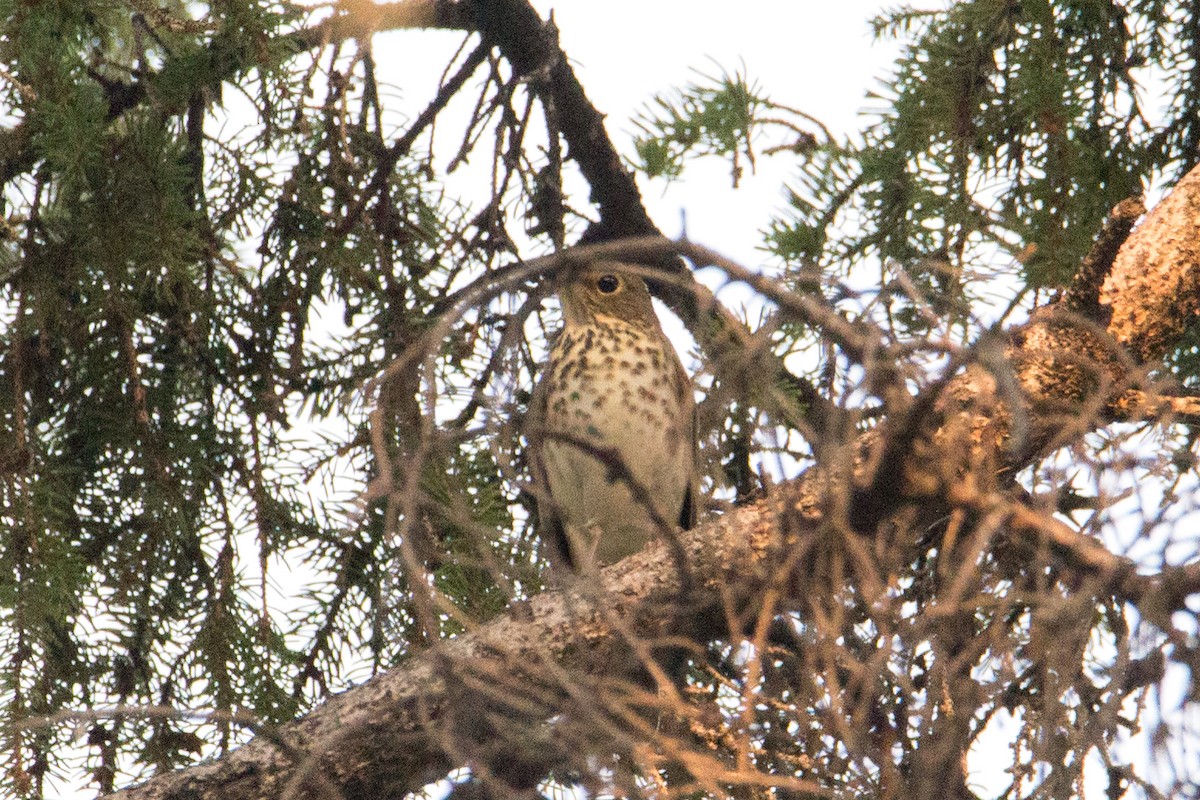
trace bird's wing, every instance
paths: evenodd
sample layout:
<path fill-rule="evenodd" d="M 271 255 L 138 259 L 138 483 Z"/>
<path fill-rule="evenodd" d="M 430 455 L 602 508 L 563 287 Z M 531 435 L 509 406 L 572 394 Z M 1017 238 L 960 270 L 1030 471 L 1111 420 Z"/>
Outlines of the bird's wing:
<path fill-rule="evenodd" d="M 545 432 L 538 428 L 526 427 L 527 448 L 527 458 L 534 494 L 537 517 L 536 528 L 538 536 L 546 550 L 546 557 L 554 564 L 564 565 L 570 569 L 574 568 L 564 522 L 550 494 L 544 456 Z M 542 379 L 537 382 L 532 393 L 527 419 L 545 420 L 548 408 L 548 384 L 544 373 Z"/>

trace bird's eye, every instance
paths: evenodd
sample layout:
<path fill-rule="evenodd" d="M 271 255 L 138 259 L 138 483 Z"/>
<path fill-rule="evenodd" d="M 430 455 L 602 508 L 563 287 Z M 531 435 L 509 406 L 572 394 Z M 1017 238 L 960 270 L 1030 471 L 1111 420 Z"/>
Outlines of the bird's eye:
<path fill-rule="evenodd" d="M 616 291 L 619 287 L 620 283 L 618 278 L 613 275 L 609 274 L 601 277 L 597 280 L 597 287 L 601 293 L 610 294 Z"/>

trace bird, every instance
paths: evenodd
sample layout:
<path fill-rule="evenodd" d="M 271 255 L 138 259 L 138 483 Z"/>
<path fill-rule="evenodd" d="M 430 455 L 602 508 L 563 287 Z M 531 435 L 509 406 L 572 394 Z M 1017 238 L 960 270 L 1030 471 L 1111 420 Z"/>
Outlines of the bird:
<path fill-rule="evenodd" d="M 612 564 L 640 550 L 656 536 L 689 529 L 696 523 L 699 485 L 695 404 L 691 382 L 672 343 L 663 332 L 646 284 L 631 265 L 603 260 L 561 271 L 556 284 L 563 322 L 531 397 L 525 430 L 540 534 L 549 562 L 580 572 Z"/>

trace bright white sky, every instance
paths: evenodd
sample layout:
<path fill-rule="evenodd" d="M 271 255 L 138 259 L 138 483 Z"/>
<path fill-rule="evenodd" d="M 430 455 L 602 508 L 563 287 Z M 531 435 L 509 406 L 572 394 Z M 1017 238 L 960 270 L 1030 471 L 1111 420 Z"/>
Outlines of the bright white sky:
<path fill-rule="evenodd" d="M 782 2 L 778 0 L 739 0 L 735 3 L 623 0 L 599 3 L 572 1 L 535 0 L 533 5 L 545 15 L 553 10 L 563 49 L 572 58 L 577 75 L 595 106 L 608 116 L 609 133 L 622 152 L 629 153 L 636 130 L 630 119 L 655 95 L 697 80 L 696 70 L 708 75 L 740 71 L 774 100 L 794 107 L 821 119 L 837 137 L 857 132 L 862 123 L 860 112 L 868 106 L 866 94 L 900 50 L 895 43 L 874 41 L 868 20 L 895 2 Z M 731 187 L 728 163 L 715 158 L 688 166 L 681 182 L 641 182 L 643 195 L 653 219 L 668 237 L 681 234 L 680 211 L 686 211 L 688 237 L 753 266 L 760 235 L 772 211 L 784 206 L 782 187 L 792 163 L 789 156 L 759 158 L 756 175 L 746 175 L 737 191 Z"/>
<path fill-rule="evenodd" d="M 868 21 L 890 3 L 874 0 L 841 3 L 744 0 L 733 4 L 676 0 L 615 0 L 600 3 L 577 0 L 533 0 L 543 17 L 553 12 L 561 43 L 591 101 L 606 117 L 609 132 L 619 150 L 630 157 L 636 129 L 631 120 L 654 96 L 699 80 L 698 73 L 742 72 L 772 99 L 816 116 L 838 137 L 850 135 L 862 126 L 861 112 L 870 105 L 865 95 L 900 50 L 894 41 L 875 42 Z M 739 189 L 732 189 L 728 163 L 716 158 L 688 165 L 682 181 L 642 181 L 641 189 L 652 218 L 668 237 L 681 234 L 681 212 L 686 211 L 688 236 L 752 266 L 760 259 L 756 249 L 771 212 L 784 207 L 783 183 L 791 177 L 792 157 L 760 157 L 756 174 L 746 174 Z M 461 32 L 409 30 L 377 34 L 373 51 L 381 80 L 400 91 L 401 106 L 414 117 L 433 96 L 443 66 L 464 37 Z M 451 106 L 446 121 L 439 123 L 436 150 L 442 162 L 457 148 L 459 132 L 449 119 L 470 109 Z M 485 175 L 485 147 L 450 178 L 451 191 L 466 194 L 471 176 Z M 579 197 L 572 201 L 586 209 Z M 395 108 L 395 98 L 384 99 Z M 760 142 L 760 147 L 781 142 Z"/>

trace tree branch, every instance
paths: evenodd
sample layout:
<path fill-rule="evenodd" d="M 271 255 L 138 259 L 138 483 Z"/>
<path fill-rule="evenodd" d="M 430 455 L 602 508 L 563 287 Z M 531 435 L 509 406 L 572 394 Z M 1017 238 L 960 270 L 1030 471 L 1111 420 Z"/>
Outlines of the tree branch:
<path fill-rule="evenodd" d="M 1100 321 L 1102 307 L 1099 299 L 1101 286 L 1112 270 L 1113 263 L 1121 247 L 1127 239 L 1135 223 L 1146 212 L 1142 197 L 1131 197 L 1123 200 L 1114 207 L 1107 218 L 1092 248 L 1084 259 L 1071 284 L 1064 293 L 1061 302 L 1066 309 L 1094 320 Z"/>
<path fill-rule="evenodd" d="M 1153 361 L 1161 357 L 1195 320 L 1200 304 L 1200 238 L 1197 234 L 1196 220 L 1200 219 L 1200 172 L 1194 167 L 1148 215 L 1117 254 L 1112 270 L 1100 293 L 1100 302 L 1111 307 L 1112 318 L 1107 330 L 1139 361 Z"/>
<path fill-rule="evenodd" d="M 465 691 L 470 675 L 491 666 L 501 672 L 542 670 L 583 680 L 591 674 L 610 682 L 623 675 L 636 680 L 641 664 L 628 632 L 638 631 L 638 641 L 676 619 L 674 602 L 680 589 L 679 574 L 660 544 L 603 571 L 602 591 L 581 584 L 581 593 L 547 592 L 475 631 L 441 643 L 402 666 L 336 696 L 308 716 L 260 736 L 220 760 L 162 776 L 110 796 L 115 800 L 179 800 L 277 798 L 301 789 L 341 791 L 340 797 L 398 797 L 439 778 L 454 765 L 440 732 L 453 715 L 452 703 Z M 709 522 L 681 540 L 690 563 L 710 592 L 729 582 L 730 565 L 736 565 L 740 580 L 762 560 L 781 509 L 763 502 Z M 536 706 L 505 710 L 515 718 L 550 712 Z M 794 499 L 802 483 L 779 496 Z M 308 754 L 302 763 L 284 753 L 290 752 Z"/>
<path fill-rule="evenodd" d="M 264 733 L 222 759 L 161 776 L 109 796 L 114 800 L 245 800 L 291 796 L 384 797 L 415 791 L 460 764 L 452 754 L 471 747 L 469 733 L 456 711 L 472 691 L 474 674 L 530 676 L 525 697 L 499 708 L 508 723 L 522 730 L 563 712 L 575 687 L 592 677 L 607 682 L 637 678 L 642 662 L 630 632 L 642 640 L 665 636 L 664 627 L 676 622 L 680 575 L 660 543 L 603 571 L 598 589 L 581 580 L 580 592 L 546 592 L 477 630 L 439 644 L 401 666 L 332 698 L 305 718 Z M 707 522 L 679 540 L 695 579 L 711 597 L 759 582 L 779 567 L 779 553 L 808 551 L 821 546 L 822 510 L 829 477 L 811 469 L 804 477 L 777 487 L 770 498 Z M 951 499 L 977 508 L 998 507 L 1011 521 L 1011 532 L 1033 549 L 1049 538 L 1061 568 L 1078 573 L 1100 597 L 1110 593 L 1147 611 L 1147 618 L 1159 622 L 1185 606 L 1186 599 L 1200 591 L 1200 565 L 1168 568 L 1155 576 L 1139 574 L 1134 563 L 1058 523 L 996 496 L 961 494 Z M 550 676 L 565 676 L 562 684 L 529 691 Z M 491 707 L 503 702 L 494 691 L 485 700 Z M 807 575 L 805 592 L 821 591 Z"/>

